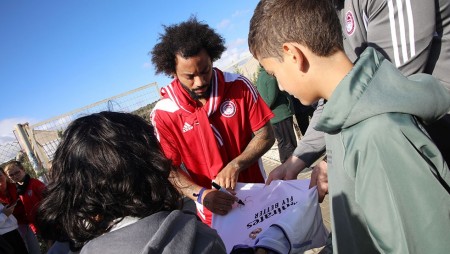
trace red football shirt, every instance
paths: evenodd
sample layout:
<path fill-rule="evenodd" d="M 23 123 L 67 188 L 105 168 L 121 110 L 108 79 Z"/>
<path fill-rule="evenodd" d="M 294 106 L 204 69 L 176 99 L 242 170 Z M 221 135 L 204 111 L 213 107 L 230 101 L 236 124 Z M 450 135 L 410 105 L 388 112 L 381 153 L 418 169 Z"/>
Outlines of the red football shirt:
<path fill-rule="evenodd" d="M 174 166 L 183 165 L 194 182 L 206 188 L 211 188 L 211 182 L 226 164 L 242 153 L 252 138 L 253 133 L 265 125 L 274 115 L 248 79 L 238 74 L 224 73 L 214 68 L 214 77 L 212 82 L 211 95 L 205 105 L 198 105 L 181 86 L 178 80 L 174 80 L 170 85 L 162 89 L 164 98 L 158 102 L 152 112 L 152 121 L 163 150 L 166 156 L 173 161 Z M 238 182 L 255 182 L 260 183 L 264 182 L 264 170 L 260 160 L 239 174 Z M 210 222 L 210 218 L 206 218 L 206 222 Z"/>

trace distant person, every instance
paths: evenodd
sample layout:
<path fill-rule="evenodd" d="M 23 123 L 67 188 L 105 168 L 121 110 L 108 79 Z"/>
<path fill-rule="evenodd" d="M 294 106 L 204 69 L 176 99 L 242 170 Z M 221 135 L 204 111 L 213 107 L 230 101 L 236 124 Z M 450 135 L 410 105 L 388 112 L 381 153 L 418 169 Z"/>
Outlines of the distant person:
<path fill-rule="evenodd" d="M 5 254 L 12 253 L 19 254 L 28 253 L 23 239 L 18 230 L 18 224 L 16 219 L 13 214 L 16 205 L 16 201 L 10 202 L 5 202 L 5 199 L 0 199 L 0 238 L 0 251 Z M 3 169 L 4 168 L 0 168 L 0 192 L 1 196 L 6 196 L 8 186 L 7 181 L 7 177 Z"/>
<path fill-rule="evenodd" d="M 260 159 L 272 146 L 275 140 L 270 120 L 274 115 L 249 80 L 242 75 L 223 72 L 213 66 L 213 62 L 219 59 L 225 48 L 224 39 L 206 24 L 198 21 L 194 16 L 186 21 L 165 27 L 151 53 L 152 61 L 156 69 L 156 73 L 163 73 L 174 78 L 171 84 L 161 89 L 162 98 L 154 107 L 151 118 L 164 153 L 172 162 L 175 168 L 183 168 L 183 173 L 175 175 L 173 180 L 181 193 L 196 202 L 198 214 L 205 223 L 211 225 L 212 213 L 224 215 L 230 211 L 237 197 L 212 189 L 212 181 L 231 191 L 235 188 L 236 182 L 261 183 L 265 182 L 265 172 Z"/>
<path fill-rule="evenodd" d="M 21 162 L 14 160 L 5 164 L 5 171 L 8 176 L 15 184 L 16 190 L 9 189 L 10 196 L 14 198 L 18 197 L 17 211 L 15 213 L 19 222 L 19 231 L 24 239 L 30 254 L 41 253 L 39 243 L 37 237 L 39 230 L 35 223 L 36 221 L 36 212 L 42 198 L 42 193 L 46 187 L 40 180 L 33 178 L 25 172 L 25 169 Z"/>
<path fill-rule="evenodd" d="M 331 201 L 331 211 L 334 253 L 447 253 L 450 248 L 450 219 L 450 176 L 448 167 L 438 149 L 423 129 L 421 122 L 432 123 L 446 114 L 450 109 L 450 95 L 438 80 L 427 74 L 417 74 L 406 77 L 390 62 L 372 47 L 366 47 L 354 65 L 344 52 L 342 41 L 342 32 L 334 6 L 329 0 L 261 0 L 257 6 L 251 20 L 248 40 L 251 53 L 271 75 L 276 77 L 280 87 L 296 97 L 305 105 L 309 105 L 323 98 L 327 101 L 315 128 L 325 133 L 329 188 Z"/>
<path fill-rule="evenodd" d="M 217 232 L 201 222 L 194 214 L 189 214 L 179 210 L 182 205 L 181 195 L 170 182 L 171 163 L 164 155 L 154 134 L 153 127 L 146 123 L 141 117 L 127 113 L 101 112 L 75 119 L 65 131 L 54 157 L 50 174 L 48 188 L 39 211 L 39 223 L 45 236 L 53 235 L 52 230 L 56 228 L 74 242 L 75 247 L 82 247 L 81 253 L 225 253 L 225 247 Z"/>
<path fill-rule="evenodd" d="M 275 115 L 270 121 L 272 125 L 277 143 L 279 155 L 281 163 L 285 162 L 287 158 L 291 156 L 297 145 L 297 138 L 295 134 L 293 122 L 294 109 L 292 100 L 290 95 L 285 92 L 280 91 L 276 79 L 268 74 L 262 67 L 259 67 L 256 85 L 258 91 L 263 99 Z"/>

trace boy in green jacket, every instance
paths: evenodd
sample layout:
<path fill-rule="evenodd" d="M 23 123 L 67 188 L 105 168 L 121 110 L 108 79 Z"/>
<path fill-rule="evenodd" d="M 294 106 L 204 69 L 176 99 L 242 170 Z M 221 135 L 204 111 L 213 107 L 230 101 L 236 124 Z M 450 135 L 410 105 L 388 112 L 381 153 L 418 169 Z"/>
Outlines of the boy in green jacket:
<path fill-rule="evenodd" d="M 450 110 L 450 95 L 438 81 L 426 74 L 416 74 L 406 78 L 388 61 L 381 54 L 370 47 L 363 52 L 354 65 L 343 52 L 341 27 L 332 2 L 328 0 L 262 0 L 256 8 L 250 23 L 249 46 L 253 55 L 270 74 L 275 76 L 281 88 L 296 97 L 305 105 L 309 105 L 323 97 L 327 102 L 316 128 L 326 133 L 329 189 L 331 200 L 331 213 L 334 251 L 344 253 L 447 253 L 450 248 L 450 175 L 441 154 L 423 129 L 421 123 L 436 121 Z"/>

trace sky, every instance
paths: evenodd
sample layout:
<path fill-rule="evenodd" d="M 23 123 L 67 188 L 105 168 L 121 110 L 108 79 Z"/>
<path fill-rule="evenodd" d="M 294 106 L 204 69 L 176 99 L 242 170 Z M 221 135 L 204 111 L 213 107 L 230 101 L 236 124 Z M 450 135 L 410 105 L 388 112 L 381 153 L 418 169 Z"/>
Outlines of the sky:
<path fill-rule="evenodd" d="M 258 0 L 201 1 L 197 0 L 185 1 L 165 0 L 161 1 L 143 0 L 53 0 L 23 1 L 0 1 L 0 89 L 1 99 L 0 122 L 0 143 L 14 140 L 13 130 L 15 124 L 27 122 L 31 125 L 139 87 L 155 82 L 162 86 L 170 83 L 170 78 L 163 75 L 156 75 L 148 53 L 158 41 L 159 35 L 164 31 L 162 25 L 170 25 L 184 21 L 193 15 L 213 28 L 225 39 L 227 49 L 215 66 L 227 67 L 248 53 L 247 39 L 249 22 Z"/>

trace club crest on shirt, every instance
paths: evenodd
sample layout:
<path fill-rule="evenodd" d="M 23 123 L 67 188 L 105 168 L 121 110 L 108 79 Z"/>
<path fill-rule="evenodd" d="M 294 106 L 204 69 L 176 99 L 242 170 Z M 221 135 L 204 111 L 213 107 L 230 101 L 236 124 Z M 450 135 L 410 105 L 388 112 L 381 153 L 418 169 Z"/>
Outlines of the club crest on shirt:
<path fill-rule="evenodd" d="M 221 104 L 220 109 L 221 114 L 225 117 L 233 117 L 236 112 L 236 107 L 235 103 L 230 100 L 226 100 Z"/>
<path fill-rule="evenodd" d="M 353 13 L 350 11 L 349 10 L 346 14 L 345 21 L 345 27 L 346 31 L 349 36 L 353 34 L 355 30 L 355 21 Z"/>

